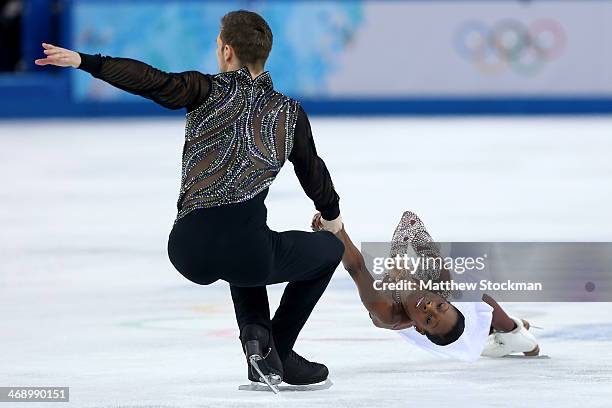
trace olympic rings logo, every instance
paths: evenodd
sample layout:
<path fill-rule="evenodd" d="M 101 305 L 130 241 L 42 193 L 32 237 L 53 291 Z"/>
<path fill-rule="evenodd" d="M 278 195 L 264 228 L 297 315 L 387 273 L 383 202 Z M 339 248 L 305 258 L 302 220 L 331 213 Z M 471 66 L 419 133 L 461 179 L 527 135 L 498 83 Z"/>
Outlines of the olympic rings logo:
<path fill-rule="evenodd" d="M 491 26 L 477 21 L 469 21 L 460 26 L 455 34 L 454 44 L 457 51 L 463 58 L 477 66 L 481 72 L 489 74 L 496 74 L 509 68 L 518 74 L 527 75 L 536 75 L 546 63 L 559 58 L 564 52 L 567 42 L 566 32 L 559 22 L 549 19 L 543 19 L 535 21 L 528 25 L 516 20 L 507 19 L 497 22 Z"/>

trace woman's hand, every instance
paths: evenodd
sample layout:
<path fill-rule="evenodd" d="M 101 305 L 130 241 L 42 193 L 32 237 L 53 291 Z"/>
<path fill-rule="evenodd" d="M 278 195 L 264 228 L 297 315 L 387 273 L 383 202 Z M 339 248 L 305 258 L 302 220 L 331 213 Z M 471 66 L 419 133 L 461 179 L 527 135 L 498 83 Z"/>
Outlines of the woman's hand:
<path fill-rule="evenodd" d="M 61 67 L 69 67 L 78 68 L 81 63 L 81 57 L 77 52 L 45 43 L 42 43 L 46 57 L 42 59 L 36 59 L 34 64 L 41 66 L 51 65 Z"/>
<path fill-rule="evenodd" d="M 402 330 L 413 326 L 415 324 L 406 313 L 402 305 L 395 302 L 394 301 L 392 309 L 392 318 L 393 322 L 391 326 L 391 330 Z"/>
<path fill-rule="evenodd" d="M 318 231 L 322 231 L 323 230 L 323 226 L 321 220 L 321 213 L 317 212 L 318 213 L 315 213 L 312 220 L 311 225 L 312 230 L 316 232 Z"/>
<path fill-rule="evenodd" d="M 370 312 L 369 315 L 373 323 L 376 327 L 381 328 L 392 330 L 403 330 L 412 327 L 415 323 L 404 313 L 397 313 L 394 306 L 391 313 L 390 322 L 384 322 L 375 315 Z"/>

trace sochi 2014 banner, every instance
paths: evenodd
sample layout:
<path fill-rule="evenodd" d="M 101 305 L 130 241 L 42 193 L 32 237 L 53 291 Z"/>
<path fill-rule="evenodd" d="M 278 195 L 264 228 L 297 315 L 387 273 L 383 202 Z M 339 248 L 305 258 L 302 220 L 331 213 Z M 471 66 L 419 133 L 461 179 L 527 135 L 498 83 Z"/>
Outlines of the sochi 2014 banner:
<path fill-rule="evenodd" d="M 274 32 L 274 47 L 267 67 L 271 72 L 277 89 L 296 97 L 331 99 L 442 97 L 480 96 L 509 97 L 532 95 L 544 97 L 567 96 L 595 97 L 612 95 L 612 16 L 612 1 L 571 0 L 518 2 L 512 1 L 214 1 L 199 2 L 170 0 L 162 2 L 74 0 L 72 46 L 81 51 L 137 58 L 163 69 L 173 71 L 196 69 L 205 72 L 216 72 L 215 43 L 221 16 L 234 9 L 247 8 L 261 13 L 269 22 Z M 139 100 L 80 73 L 74 73 L 73 92 L 76 100 Z"/>

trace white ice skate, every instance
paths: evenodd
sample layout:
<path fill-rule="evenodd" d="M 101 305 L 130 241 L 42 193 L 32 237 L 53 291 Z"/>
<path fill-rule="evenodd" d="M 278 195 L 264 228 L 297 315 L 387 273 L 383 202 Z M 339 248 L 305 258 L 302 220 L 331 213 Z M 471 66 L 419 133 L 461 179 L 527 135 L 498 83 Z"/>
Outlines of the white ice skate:
<path fill-rule="evenodd" d="M 540 349 L 536 339 L 528 330 L 530 326 L 527 321 L 511 317 L 515 322 L 517 327 L 510 332 L 497 332 L 490 335 L 481 354 L 483 356 L 496 358 L 509 356 L 515 353 L 522 353 L 528 357 L 535 357 L 539 355 Z"/>

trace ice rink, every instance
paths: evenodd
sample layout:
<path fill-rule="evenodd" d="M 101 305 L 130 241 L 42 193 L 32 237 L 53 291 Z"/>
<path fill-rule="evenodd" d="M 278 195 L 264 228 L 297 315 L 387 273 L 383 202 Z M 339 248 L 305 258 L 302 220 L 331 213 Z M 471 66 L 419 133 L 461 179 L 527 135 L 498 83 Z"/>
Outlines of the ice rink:
<path fill-rule="evenodd" d="M 340 267 L 295 347 L 305 357 L 328 364 L 334 386 L 324 391 L 272 393 L 238 391 L 238 385 L 246 383 L 246 365 L 240 349 L 227 283 L 198 287 L 177 274 L 166 257 L 166 240 L 174 219 L 179 184 L 183 121 L 178 119 L 0 122 L 0 386 L 70 386 L 70 407 L 408 407 L 425 406 L 476 407 L 610 407 L 612 403 L 612 308 L 609 303 L 535 304 L 505 304 L 510 312 L 544 328 L 535 332 L 548 359 L 482 359 L 473 364 L 438 359 L 410 346 L 395 333 L 373 327 L 346 272 Z M 327 163 L 339 193 L 344 221 L 354 241 L 388 241 L 403 211 L 411 209 L 421 216 L 434 238 L 443 241 L 612 241 L 612 118 L 518 118 L 344 119 L 312 119 L 318 151 Z M 288 164 L 272 187 L 268 199 L 269 225 L 276 230 L 307 229 L 314 210 Z M 282 285 L 270 288 L 272 305 L 279 299 Z M 42 405 L 22 403 L 18 407 Z"/>

